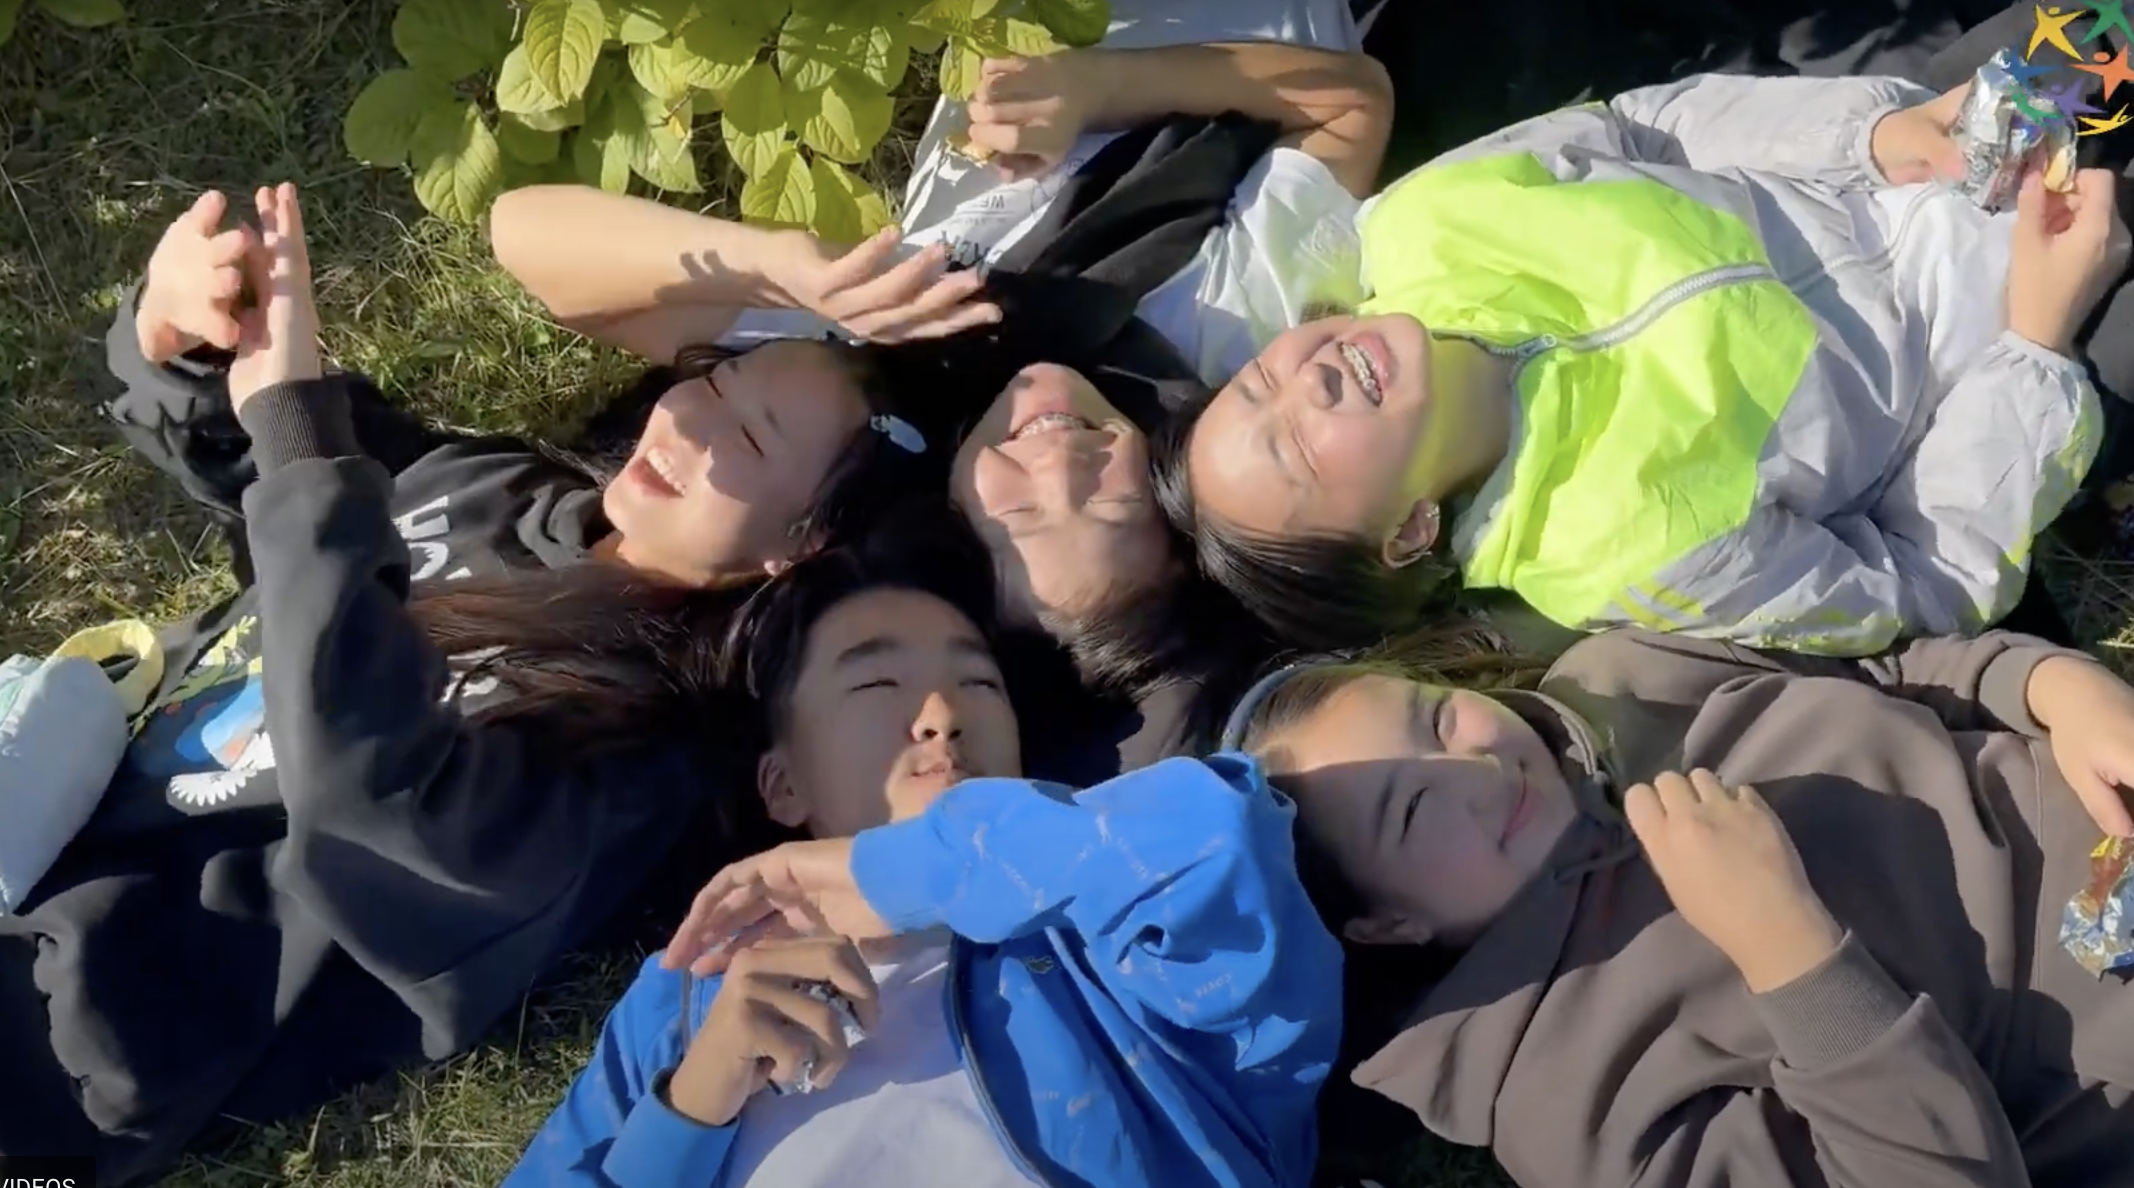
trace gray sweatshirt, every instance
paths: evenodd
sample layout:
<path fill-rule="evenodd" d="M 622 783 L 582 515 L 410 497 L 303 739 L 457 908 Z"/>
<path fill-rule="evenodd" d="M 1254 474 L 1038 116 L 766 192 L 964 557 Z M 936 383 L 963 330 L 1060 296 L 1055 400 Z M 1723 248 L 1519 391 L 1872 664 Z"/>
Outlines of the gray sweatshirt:
<path fill-rule="evenodd" d="M 1593 799 L 1551 864 L 1418 1003 L 1403 1032 L 1357 1070 L 1355 1081 L 1413 1109 L 1430 1129 L 1453 1142 L 1490 1147 L 1524 1188 L 1643 1186 L 1917 1188 L 2134 1184 L 2134 989 L 2088 976 L 2056 942 L 2061 911 L 2085 879 L 2099 832 L 2062 778 L 2024 697 L 2030 670 L 2058 650 L 2017 635 L 1922 640 L 1884 658 L 1858 663 L 1772 655 L 1685 637 L 1621 631 L 1577 644 L 1516 708 L 1557 741 Z M 1778 991 L 1752 996 L 1726 958 L 1682 921 L 1609 803 L 1622 785 L 1700 766 L 1759 789 L 1790 830 L 1814 885 L 1849 937 L 1824 965 Z"/>

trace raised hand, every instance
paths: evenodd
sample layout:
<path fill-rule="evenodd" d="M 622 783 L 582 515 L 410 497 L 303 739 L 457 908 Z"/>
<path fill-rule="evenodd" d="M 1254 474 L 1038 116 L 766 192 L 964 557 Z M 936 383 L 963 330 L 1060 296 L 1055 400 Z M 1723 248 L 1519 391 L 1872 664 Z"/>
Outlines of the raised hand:
<path fill-rule="evenodd" d="M 245 260 L 257 238 L 249 228 L 218 230 L 228 210 L 228 198 L 218 191 L 207 191 L 166 229 L 151 256 L 136 311 L 136 329 L 141 353 L 150 363 L 161 364 L 205 343 L 231 350 L 239 342 L 238 305 L 243 289 Z"/>
<path fill-rule="evenodd" d="M 836 248 L 801 232 L 791 241 L 789 258 L 773 278 L 794 303 L 838 324 L 855 337 L 875 342 L 888 343 L 943 337 L 998 320 L 999 307 L 977 298 L 985 279 L 976 269 L 948 272 L 946 248 L 935 244 L 900 262 L 894 258 L 902 236 L 896 228 L 888 228 L 851 249 Z"/>
<path fill-rule="evenodd" d="M 296 187 L 285 182 L 275 189 L 261 188 L 255 196 L 260 226 L 259 238 L 246 251 L 246 269 L 253 293 L 252 303 L 240 312 L 236 352 L 228 382 L 233 408 L 239 408 L 258 392 L 280 383 L 318 378 L 322 372 L 311 272 Z"/>
<path fill-rule="evenodd" d="M 2115 209 L 2115 175 L 2106 169 L 2078 170 L 2067 193 L 2050 190 L 2036 169 L 2026 175 L 2019 193 L 2006 292 L 2009 328 L 2031 341 L 2062 354 L 2071 353 L 2074 336 L 2102 295 L 2126 267 L 2129 249 L 2128 230 Z"/>

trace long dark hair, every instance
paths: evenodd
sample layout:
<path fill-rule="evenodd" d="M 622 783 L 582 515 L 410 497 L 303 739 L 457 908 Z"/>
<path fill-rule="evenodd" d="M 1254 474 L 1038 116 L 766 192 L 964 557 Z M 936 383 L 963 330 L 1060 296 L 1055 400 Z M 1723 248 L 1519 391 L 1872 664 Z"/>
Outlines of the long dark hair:
<path fill-rule="evenodd" d="M 736 646 L 731 629 L 762 583 L 747 579 L 712 588 L 683 588 L 656 582 L 615 566 L 584 564 L 561 569 L 533 569 L 427 587 L 414 598 L 410 609 L 445 655 L 462 658 L 468 681 L 492 677 L 506 694 L 474 714 L 477 721 L 534 724 L 529 734 L 560 753 L 579 758 L 699 734 L 710 716 L 727 712 L 733 693 L 725 684 Z M 834 463 L 804 519 L 792 527 L 797 555 L 803 558 L 839 539 L 861 533 L 882 510 L 925 482 L 939 460 L 911 454 L 872 429 L 861 429 Z M 676 383 L 701 375 L 738 352 L 716 347 L 685 348 L 673 366 L 652 368 L 594 417 L 573 448 L 547 451 L 559 462 L 603 486 L 626 458 L 658 398 Z M 851 369 L 872 410 L 887 404 L 868 350 L 826 342 Z"/>
<path fill-rule="evenodd" d="M 1457 569 L 1447 557 L 1433 553 L 1398 569 L 1384 563 L 1378 542 L 1360 537 L 1320 533 L 1281 537 L 1246 531 L 1199 510 L 1188 480 L 1186 459 L 1198 417 L 1183 417 L 1166 425 L 1150 440 L 1154 491 L 1166 518 L 1180 535 L 1190 540 L 1198 568 L 1210 580 L 1230 592 L 1249 613 L 1285 642 L 1304 648 L 1327 650 L 1366 646 L 1410 628 L 1447 603 L 1457 588 Z"/>

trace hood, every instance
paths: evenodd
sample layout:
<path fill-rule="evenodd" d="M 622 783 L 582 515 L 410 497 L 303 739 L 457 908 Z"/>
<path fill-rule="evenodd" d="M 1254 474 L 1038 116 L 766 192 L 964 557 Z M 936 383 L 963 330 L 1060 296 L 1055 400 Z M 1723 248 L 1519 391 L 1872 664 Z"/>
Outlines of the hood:
<path fill-rule="evenodd" d="M 1559 756 L 1583 814 L 1560 841 L 1545 872 L 1534 879 L 1438 982 L 1422 989 L 1395 1038 L 1355 1069 L 1352 1081 L 1410 1109 L 1434 1133 L 1460 1145 L 1491 1146 L 1494 1139 L 1494 1106 L 1516 1050 L 1553 976 L 1580 905 L 1599 875 L 1635 857 L 1638 848 L 1613 800 L 1613 780 L 1596 732 L 1567 706 L 1543 694 L 1523 691 L 1491 692 L 1541 733 Z"/>

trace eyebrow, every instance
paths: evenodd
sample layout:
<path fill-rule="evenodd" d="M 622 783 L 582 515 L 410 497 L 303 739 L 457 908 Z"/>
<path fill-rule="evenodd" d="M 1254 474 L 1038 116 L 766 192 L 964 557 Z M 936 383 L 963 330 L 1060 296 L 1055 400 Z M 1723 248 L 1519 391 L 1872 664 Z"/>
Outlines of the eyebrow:
<path fill-rule="evenodd" d="M 883 635 L 861 641 L 841 651 L 833 662 L 833 668 L 842 668 L 867 660 L 908 650 L 908 641 L 893 636 Z M 966 636 L 959 636 L 949 641 L 949 650 L 957 655 L 979 658 L 991 662 L 994 658 L 989 648 L 980 640 Z"/>

